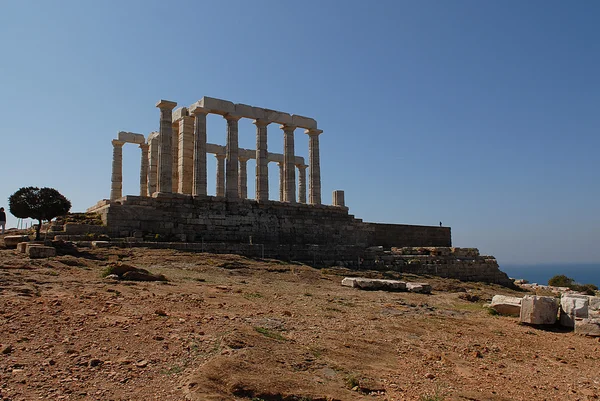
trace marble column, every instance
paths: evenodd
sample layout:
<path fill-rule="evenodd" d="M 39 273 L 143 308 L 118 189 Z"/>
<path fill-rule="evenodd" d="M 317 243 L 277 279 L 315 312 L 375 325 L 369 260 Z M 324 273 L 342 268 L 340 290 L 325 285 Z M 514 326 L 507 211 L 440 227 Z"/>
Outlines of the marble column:
<path fill-rule="evenodd" d="M 309 129 L 304 132 L 309 135 L 309 168 L 310 166 L 309 175 L 309 204 L 321 204 L 321 190 L 320 167 L 319 142 L 319 135 L 324 131 L 317 129 Z"/>
<path fill-rule="evenodd" d="M 344 191 L 342 190 L 334 190 L 332 194 L 332 198 L 333 202 L 332 201 L 333 206 L 345 207 L 345 200 Z"/>
<path fill-rule="evenodd" d="M 193 180 L 193 169 L 194 147 L 194 118 L 190 116 L 184 116 L 179 119 L 179 134 L 178 157 L 178 193 L 187 194 L 192 194 Z"/>
<path fill-rule="evenodd" d="M 296 190 L 295 167 L 294 134 L 295 126 L 286 125 L 282 125 L 281 128 L 284 132 L 284 202 L 296 203 Z"/>
<path fill-rule="evenodd" d="M 112 170 L 111 181 L 111 187 L 110 200 L 113 201 L 122 197 L 122 149 L 125 142 L 116 140 L 112 140 L 113 150 Z"/>
<path fill-rule="evenodd" d="M 140 196 L 148 196 L 148 181 L 149 159 L 149 145 L 145 143 L 139 145 L 141 152 L 141 156 L 140 179 Z"/>
<path fill-rule="evenodd" d="M 242 200 L 247 198 L 247 161 L 250 159 L 243 157 L 239 157 L 239 180 L 238 184 L 239 192 L 239 196 Z"/>
<path fill-rule="evenodd" d="M 225 162 L 226 156 L 224 155 L 216 154 L 215 156 L 217 160 L 216 184 L 216 196 L 221 197 L 225 197 Z"/>
<path fill-rule="evenodd" d="M 226 179 L 225 186 L 226 184 L 225 194 L 228 199 L 235 199 L 239 197 L 238 180 L 239 163 L 238 156 L 238 122 L 241 117 L 229 114 L 228 114 L 223 117 L 227 120 L 227 133 L 226 156 Z"/>
<path fill-rule="evenodd" d="M 295 166 L 298 168 L 298 176 L 299 180 L 298 189 L 298 202 L 304 204 L 306 204 L 306 198 L 307 200 L 306 193 L 307 195 L 306 186 L 306 171 L 307 165 L 299 164 Z"/>
<path fill-rule="evenodd" d="M 158 191 L 160 192 L 171 193 L 173 189 L 172 183 L 173 167 L 173 162 L 172 143 L 173 139 L 172 130 L 172 109 L 176 106 L 175 102 L 160 100 L 156 105 L 160 110 L 159 152 L 158 155 L 159 159 L 158 168 Z"/>
<path fill-rule="evenodd" d="M 194 105 L 190 110 L 194 117 L 194 153 L 193 157 L 194 161 L 193 176 L 193 195 L 207 195 L 207 159 L 206 150 L 207 142 L 206 119 L 208 112 L 206 109 Z"/>
<path fill-rule="evenodd" d="M 284 163 L 282 162 L 278 162 L 279 170 L 279 201 L 282 202 L 284 201 L 284 181 L 285 183 L 284 176 Z"/>
<path fill-rule="evenodd" d="M 148 189 L 148 196 L 152 196 L 153 193 L 157 191 L 158 162 L 159 137 L 153 135 L 156 133 L 151 133 L 149 136 L 148 143 L 150 148 L 149 151 L 149 166 Z"/>
<path fill-rule="evenodd" d="M 253 121 L 257 128 L 256 145 L 256 201 L 267 201 L 269 197 L 268 168 L 268 156 L 267 133 L 267 126 L 270 122 L 260 119 Z"/>
<path fill-rule="evenodd" d="M 173 163 L 172 170 L 172 193 L 178 193 L 179 181 L 179 170 L 178 166 L 179 158 L 178 160 L 179 148 L 179 138 L 180 134 L 179 125 L 179 120 L 172 123 L 172 159 Z"/>

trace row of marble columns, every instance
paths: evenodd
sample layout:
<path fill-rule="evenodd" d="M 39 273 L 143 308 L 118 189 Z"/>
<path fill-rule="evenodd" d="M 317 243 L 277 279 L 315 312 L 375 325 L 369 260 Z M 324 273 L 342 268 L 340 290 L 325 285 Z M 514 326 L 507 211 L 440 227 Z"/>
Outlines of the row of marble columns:
<path fill-rule="evenodd" d="M 196 195 L 207 195 L 207 150 L 206 117 L 209 113 L 206 109 L 196 106 L 190 109 L 192 116 L 185 116 L 172 123 L 172 111 L 177 103 L 166 101 L 159 101 L 156 106 L 160 109 L 160 131 L 157 137 L 153 139 L 151 149 L 149 143 L 138 144 L 142 150 L 140 173 L 140 194 L 144 196 L 157 192 L 172 192 Z M 238 139 L 238 122 L 241 117 L 226 114 L 227 128 L 227 141 L 225 154 L 215 154 L 217 161 L 216 184 L 216 195 L 231 198 L 247 198 L 247 162 L 249 158 L 239 154 Z M 280 171 L 279 177 L 280 201 L 306 203 L 306 165 L 296 163 L 294 144 L 294 132 L 297 127 L 290 125 L 281 125 L 284 135 L 284 148 L 283 161 L 278 163 Z M 267 128 L 269 121 L 258 119 L 253 121 L 256 126 L 256 200 L 265 201 L 269 199 Z M 308 200 L 309 204 L 321 204 L 320 162 L 319 153 L 319 136 L 323 131 L 316 129 L 308 129 L 304 131 L 309 137 L 309 171 Z M 110 200 L 116 200 L 122 196 L 122 148 L 126 141 L 112 140 L 113 148 L 113 156 Z M 296 167 L 298 171 L 298 193 L 296 198 Z"/>
<path fill-rule="evenodd" d="M 160 109 L 160 125 L 158 158 L 157 191 L 187 193 L 194 195 L 207 195 L 207 152 L 206 117 L 209 111 L 195 104 L 190 110 L 192 116 L 183 116 L 178 122 L 172 123 L 172 111 L 177 103 L 166 101 L 159 101 L 156 106 Z M 224 196 L 231 199 L 247 197 L 247 177 L 246 166 L 247 158 L 240 157 L 238 143 L 238 122 L 242 117 L 229 114 L 224 114 L 227 124 L 226 155 L 217 154 L 217 196 Z M 296 167 L 298 167 L 299 185 L 298 202 L 306 203 L 306 166 L 295 164 L 294 141 L 294 132 L 297 127 L 290 125 L 281 125 L 284 135 L 284 159 L 281 167 L 283 170 L 280 176 L 280 200 L 292 203 L 296 203 Z M 258 119 L 253 121 L 256 126 L 256 201 L 266 201 L 269 197 L 267 131 L 268 121 Z M 319 157 L 319 136 L 323 131 L 316 129 L 308 129 L 304 132 L 309 135 L 309 162 L 310 166 L 308 191 L 310 204 L 321 204 L 320 162 Z M 174 146 L 178 147 L 178 168 L 174 170 L 172 156 Z M 186 188 L 187 180 L 183 179 L 190 167 L 192 172 L 191 188 Z M 189 143 L 193 141 L 193 159 L 185 154 L 186 150 L 192 148 Z M 193 160 L 193 166 L 186 165 L 185 160 Z M 173 135 L 174 127 L 177 134 Z"/>

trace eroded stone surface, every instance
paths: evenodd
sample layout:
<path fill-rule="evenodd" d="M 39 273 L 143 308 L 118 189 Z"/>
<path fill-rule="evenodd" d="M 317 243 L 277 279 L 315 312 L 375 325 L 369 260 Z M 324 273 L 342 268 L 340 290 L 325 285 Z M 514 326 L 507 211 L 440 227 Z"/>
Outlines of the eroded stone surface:
<path fill-rule="evenodd" d="M 18 243 L 29 241 L 29 237 L 26 235 L 10 235 L 4 237 L 4 242 L 6 247 L 9 248 L 16 248 Z"/>
<path fill-rule="evenodd" d="M 519 316 L 521 309 L 521 303 L 522 299 L 520 297 L 516 297 L 500 295 L 495 295 L 492 299 L 490 307 L 500 314 L 505 315 Z"/>
<path fill-rule="evenodd" d="M 558 304 L 555 298 L 546 296 L 527 295 L 522 298 L 521 305 L 520 318 L 520 322 L 537 325 L 550 325 L 556 322 L 558 310 Z"/>
<path fill-rule="evenodd" d="M 583 319 L 575 319 L 575 333 L 582 335 L 594 337 L 600 337 L 600 318 L 587 318 Z"/>
<path fill-rule="evenodd" d="M 589 297 L 585 295 L 567 294 L 562 294 L 560 304 L 561 302 L 560 313 L 560 325 L 567 327 L 575 327 L 575 322 L 576 318 L 588 318 L 588 313 Z"/>
<path fill-rule="evenodd" d="M 56 256 L 56 249 L 52 247 L 36 244 L 29 244 L 26 248 L 26 252 L 30 258 L 44 258 Z"/>

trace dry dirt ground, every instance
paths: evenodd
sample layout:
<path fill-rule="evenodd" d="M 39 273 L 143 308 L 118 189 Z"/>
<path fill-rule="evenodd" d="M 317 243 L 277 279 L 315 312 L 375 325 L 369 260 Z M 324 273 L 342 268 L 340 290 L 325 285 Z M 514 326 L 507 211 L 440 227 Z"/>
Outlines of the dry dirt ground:
<path fill-rule="evenodd" d="M 342 269 L 314 269 L 309 266 L 225 255 L 158 250 L 109 248 L 83 251 L 80 255 L 31 260 L 13 250 L 0 249 L 0 400 L 367 400 L 591 400 L 600 398 L 600 342 L 555 328 L 543 330 L 519 324 L 517 318 L 490 315 L 482 305 L 496 293 L 515 294 L 501 287 L 439 279 L 408 277 L 413 281 L 426 280 L 434 285 L 433 295 L 365 291 L 340 286 L 344 275 L 382 276 L 374 272 L 353 272 Z M 100 276 L 107 264 L 118 261 L 165 275 L 169 282 L 135 282 L 108 280 Z M 466 301 L 467 296 L 482 298 L 479 302 Z"/>

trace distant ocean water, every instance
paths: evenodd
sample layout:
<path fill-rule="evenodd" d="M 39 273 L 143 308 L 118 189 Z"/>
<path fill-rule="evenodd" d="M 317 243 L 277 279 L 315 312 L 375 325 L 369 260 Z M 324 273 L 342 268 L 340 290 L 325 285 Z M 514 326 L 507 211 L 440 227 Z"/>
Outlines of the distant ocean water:
<path fill-rule="evenodd" d="M 525 279 L 532 283 L 547 284 L 549 279 L 554 276 L 563 274 L 571 278 L 576 282 L 580 284 L 594 284 L 600 288 L 600 263 L 594 264 L 535 264 L 531 265 L 509 264 L 500 264 L 500 270 L 508 274 L 509 277 L 517 279 Z"/>

